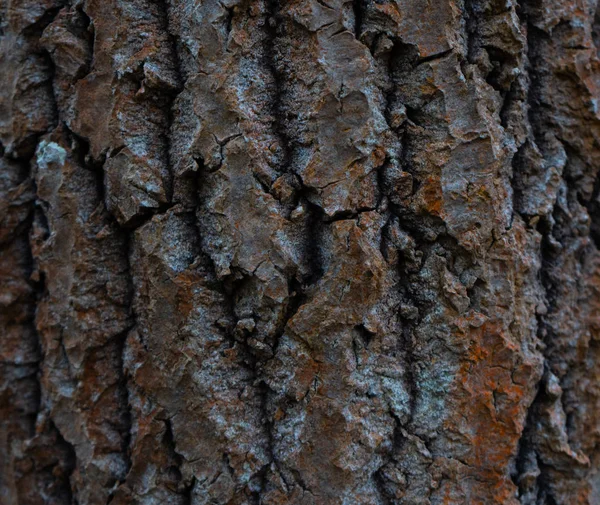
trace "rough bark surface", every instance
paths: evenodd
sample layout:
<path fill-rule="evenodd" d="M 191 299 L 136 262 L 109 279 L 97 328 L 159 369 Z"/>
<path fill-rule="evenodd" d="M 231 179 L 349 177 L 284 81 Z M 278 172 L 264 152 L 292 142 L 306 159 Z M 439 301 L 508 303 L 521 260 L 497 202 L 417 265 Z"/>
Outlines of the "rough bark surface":
<path fill-rule="evenodd" d="M 0 503 L 8 505 L 177 505 L 600 504 L 600 4 L 587 0 L 0 0 Z"/>

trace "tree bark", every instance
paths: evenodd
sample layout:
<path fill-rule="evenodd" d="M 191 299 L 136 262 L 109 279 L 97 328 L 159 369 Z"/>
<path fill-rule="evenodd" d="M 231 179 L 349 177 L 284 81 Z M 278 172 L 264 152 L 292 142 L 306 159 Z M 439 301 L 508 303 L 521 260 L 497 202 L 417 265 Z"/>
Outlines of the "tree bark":
<path fill-rule="evenodd" d="M 2 0 L 0 19 L 0 329 L 0 503 L 10 505 L 175 505 L 600 504 L 600 63 L 600 7 L 588 0 Z"/>

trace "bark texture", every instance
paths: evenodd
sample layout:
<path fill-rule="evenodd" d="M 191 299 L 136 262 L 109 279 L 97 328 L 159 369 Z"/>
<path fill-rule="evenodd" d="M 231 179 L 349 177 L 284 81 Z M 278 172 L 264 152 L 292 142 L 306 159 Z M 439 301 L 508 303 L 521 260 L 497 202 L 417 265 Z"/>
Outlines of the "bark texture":
<path fill-rule="evenodd" d="M 600 9 L 593 0 L 0 0 L 0 503 L 8 505 L 354 505 L 424 504 L 599 505 L 600 497 Z"/>

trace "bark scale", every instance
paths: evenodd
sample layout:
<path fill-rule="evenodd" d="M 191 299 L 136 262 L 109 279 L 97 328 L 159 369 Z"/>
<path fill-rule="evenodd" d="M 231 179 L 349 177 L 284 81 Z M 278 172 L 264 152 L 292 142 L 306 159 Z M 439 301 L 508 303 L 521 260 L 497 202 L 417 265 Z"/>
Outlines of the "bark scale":
<path fill-rule="evenodd" d="M 2 0 L 0 7 L 0 278 L 3 286 L 0 301 L 0 499 L 9 505 L 252 504 L 600 504 L 600 63 L 600 11 L 594 0 L 60 0 Z"/>

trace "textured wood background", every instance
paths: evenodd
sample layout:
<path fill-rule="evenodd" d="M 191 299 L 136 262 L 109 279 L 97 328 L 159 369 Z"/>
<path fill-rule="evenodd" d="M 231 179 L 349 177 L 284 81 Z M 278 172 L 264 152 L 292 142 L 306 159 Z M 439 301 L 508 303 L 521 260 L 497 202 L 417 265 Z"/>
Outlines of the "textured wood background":
<path fill-rule="evenodd" d="M 600 10 L 589 0 L 0 0 L 0 503 L 8 505 L 327 505 L 450 504 L 599 505 L 600 501 L 600 105 Z"/>

